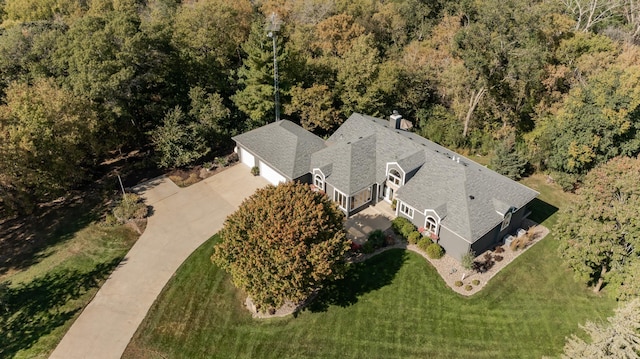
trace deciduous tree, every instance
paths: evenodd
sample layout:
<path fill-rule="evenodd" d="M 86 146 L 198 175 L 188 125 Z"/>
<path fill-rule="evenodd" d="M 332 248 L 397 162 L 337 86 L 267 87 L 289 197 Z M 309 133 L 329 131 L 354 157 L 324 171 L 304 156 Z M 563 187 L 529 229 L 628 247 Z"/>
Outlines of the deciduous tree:
<path fill-rule="evenodd" d="M 47 200 L 59 195 L 83 181 L 87 172 L 94 164 L 92 160 L 96 158 L 98 145 L 94 137 L 97 124 L 97 117 L 86 100 L 58 87 L 52 79 L 37 79 L 32 86 L 21 83 L 13 83 L 7 88 L 5 105 L 0 106 L 0 188 L 3 192 L 3 203 L 15 210 L 27 210 L 35 202 Z"/>
<path fill-rule="evenodd" d="M 545 159 L 545 165 L 553 170 L 578 175 L 582 175 L 595 166 L 619 155 L 636 156 L 640 150 L 640 122 L 638 118 L 640 111 L 640 66 L 634 61 L 624 61 L 621 57 L 616 64 L 592 76 L 584 85 L 573 88 L 559 106 L 556 112 L 539 120 L 536 129 L 528 136 L 531 152 Z M 632 59 L 637 59 L 640 54 L 636 54 Z M 630 56 L 624 54 L 620 57 Z"/>
<path fill-rule="evenodd" d="M 333 92 L 325 85 L 319 85 L 315 84 L 309 88 L 305 88 L 294 86 L 291 90 L 291 103 L 285 107 L 285 113 L 291 115 L 297 115 L 300 119 L 301 126 L 309 131 L 313 131 L 318 128 L 325 132 L 331 130 L 339 123 L 339 115 L 333 104 Z"/>
<path fill-rule="evenodd" d="M 614 358 L 635 359 L 640 358 L 640 300 L 637 299 L 627 303 L 621 303 L 614 316 L 607 319 L 608 323 L 599 324 L 589 321 L 581 328 L 590 336 L 590 342 L 587 342 L 574 334 L 566 342 L 562 356 L 563 359 L 596 359 Z"/>
<path fill-rule="evenodd" d="M 311 191 L 307 185 L 291 182 L 287 182 L 276 187 L 270 186 L 259 190 L 242 204 L 238 210 L 228 217 L 220 234 L 221 242 L 215 246 L 212 260 L 230 273 L 234 284 L 246 292 L 258 306 L 261 311 L 279 307 L 287 301 L 298 303 L 306 299 L 315 291 L 323 287 L 326 282 L 342 276 L 344 268 L 344 255 L 349 247 L 343 225 L 344 215 L 331 200 L 323 194 Z"/>
<path fill-rule="evenodd" d="M 556 235 L 560 242 L 559 253 L 569 267 L 573 269 L 578 279 L 591 286 L 596 293 L 606 284 L 610 285 L 612 294 L 620 296 L 620 287 L 624 292 L 629 286 L 633 287 L 632 281 L 638 281 L 634 277 L 634 262 L 640 261 L 640 222 L 636 211 L 640 206 L 640 158 L 618 157 L 590 171 L 584 179 L 582 187 L 578 191 L 579 201 L 562 212 L 555 227 Z"/>

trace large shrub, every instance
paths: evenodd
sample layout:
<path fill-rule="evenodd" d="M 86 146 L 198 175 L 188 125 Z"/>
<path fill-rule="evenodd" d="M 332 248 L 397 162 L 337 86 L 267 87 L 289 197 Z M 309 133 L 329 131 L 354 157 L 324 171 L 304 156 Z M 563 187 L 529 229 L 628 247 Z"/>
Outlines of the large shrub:
<path fill-rule="evenodd" d="M 429 238 L 423 238 L 417 242 L 418 247 L 422 250 L 426 252 L 428 247 L 433 243 L 431 239 Z"/>
<path fill-rule="evenodd" d="M 221 241 L 214 249 L 212 260 L 230 273 L 234 284 L 246 292 L 261 311 L 279 307 L 287 301 L 297 303 L 308 298 L 313 292 L 323 287 L 324 283 L 342 276 L 345 268 L 344 257 L 350 246 L 343 225 L 344 215 L 335 204 L 324 195 L 311 191 L 308 186 L 289 181 L 276 187 L 270 186 L 260 189 L 243 203 L 237 211 L 228 217 L 220 233 Z"/>
<path fill-rule="evenodd" d="M 406 221 L 408 222 L 404 224 L 401 230 L 401 233 L 404 238 L 408 240 L 412 233 L 416 231 L 416 227 L 410 222 Z"/>
<path fill-rule="evenodd" d="M 436 243 L 431 243 L 427 248 L 426 252 L 428 257 L 434 259 L 441 259 L 444 254 L 444 249 L 440 245 Z"/>
<path fill-rule="evenodd" d="M 396 217 L 396 218 L 392 220 L 392 229 L 393 229 L 395 233 L 400 234 L 402 233 L 402 229 L 407 223 L 410 224 L 412 223 L 406 218 L 402 217 Z"/>
<path fill-rule="evenodd" d="M 417 244 L 420 240 L 422 237 L 422 236 L 419 231 L 414 231 L 410 233 L 407 239 L 410 244 Z"/>
<path fill-rule="evenodd" d="M 374 250 L 382 247 L 385 246 L 385 236 L 384 234 L 381 230 L 377 229 L 379 230 L 375 230 L 369 234 L 368 239 L 368 243 L 370 243 Z"/>
<path fill-rule="evenodd" d="M 148 213 L 148 208 L 144 203 L 141 197 L 136 194 L 130 193 L 126 193 L 123 197 L 113 209 L 113 215 L 119 223 L 125 223 L 131 220 L 138 219 L 142 219 L 146 217 Z"/>

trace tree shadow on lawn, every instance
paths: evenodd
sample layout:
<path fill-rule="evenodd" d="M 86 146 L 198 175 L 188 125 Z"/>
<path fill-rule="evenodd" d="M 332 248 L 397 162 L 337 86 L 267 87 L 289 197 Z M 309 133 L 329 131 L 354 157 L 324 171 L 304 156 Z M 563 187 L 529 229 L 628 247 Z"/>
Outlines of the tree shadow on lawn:
<path fill-rule="evenodd" d="M 75 233 L 84 228 L 90 223 L 99 219 L 104 209 L 104 204 L 101 198 L 95 195 L 90 196 L 75 195 L 68 199 L 58 202 L 54 201 L 47 205 L 40 208 L 36 213 L 26 216 L 7 219 L 0 221 L 0 276 L 12 269 L 18 270 L 26 268 L 38 262 L 47 256 L 46 249 L 56 244 L 61 243 L 73 237 Z"/>
<path fill-rule="evenodd" d="M 82 272 L 75 270 L 65 270 L 49 273 L 30 282 L 13 287 L 7 282 L 0 283 L 0 358 L 12 357 L 20 350 L 29 348 L 42 337 L 63 324 L 74 316 L 82 308 L 76 305 L 67 305 L 67 303 L 78 298 L 91 289 L 97 287 L 121 261 L 119 257 L 109 262 L 98 264 L 92 271 Z"/>
<path fill-rule="evenodd" d="M 538 198 L 536 198 L 530 203 L 529 207 L 532 212 L 529 218 L 539 224 L 541 224 L 558 211 L 558 208 L 551 204 L 541 200 Z"/>
<path fill-rule="evenodd" d="M 406 251 L 403 249 L 393 249 L 377 255 L 363 262 L 352 264 L 351 265 L 344 278 L 333 282 L 320 291 L 318 295 L 305 309 L 314 312 L 322 312 L 327 310 L 329 306 L 334 305 L 342 307 L 346 307 L 357 303 L 359 296 L 378 289 L 390 284 L 406 260 Z"/>

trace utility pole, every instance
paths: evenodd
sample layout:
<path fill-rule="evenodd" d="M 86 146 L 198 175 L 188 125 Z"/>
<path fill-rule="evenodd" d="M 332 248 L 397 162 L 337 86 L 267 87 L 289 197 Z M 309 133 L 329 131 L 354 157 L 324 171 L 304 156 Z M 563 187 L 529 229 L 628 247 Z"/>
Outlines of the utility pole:
<path fill-rule="evenodd" d="M 274 87 L 275 109 L 275 120 L 276 122 L 280 120 L 279 88 L 278 79 L 277 52 L 277 34 L 280 29 L 281 21 L 275 13 L 272 13 L 269 18 L 269 21 L 266 27 L 268 37 L 272 38 L 273 42 L 273 51 L 274 73 Z"/>

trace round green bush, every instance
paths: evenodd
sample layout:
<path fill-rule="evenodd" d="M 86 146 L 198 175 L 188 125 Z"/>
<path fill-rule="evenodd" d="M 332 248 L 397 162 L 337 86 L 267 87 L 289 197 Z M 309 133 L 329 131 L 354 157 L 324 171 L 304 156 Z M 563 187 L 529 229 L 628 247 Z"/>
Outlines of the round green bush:
<path fill-rule="evenodd" d="M 472 282 L 473 285 L 479 285 L 480 283 L 481 282 L 477 279 L 474 279 Z"/>
<path fill-rule="evenodd" d="M 469 291 L 472 290 L 473 286 L 472 288 L 472 285 L 469 284 L 465 286 L 465 290 Z"/>
<path fill-rule="evenodd" d="M 407 223 L 411 224 L 409 220 L 403 217 L 396 217 L 396 218 L 392 220 L 392 227 L 395 233 L 400 234 L 402 234 L 402 229 Z"/>
<path fill-rule="evenodd" d="M 416 228 L 411 222 L 407 221 L 408 222 L 404 224 L 401 229 L 401 233 L 405 239 L 409 240 L 408 239 L 412 232 L 416 231 Z"/>
<path fill-rule="evenodd" d="M 436 243 L 432 243 L 427 247 L 426 252 L 428 257 L 432 259 L 441 259 L 444 254 L 444 250 L 440 245 Z"/>
<path fill-rule="evenodd" d="M 463 282 L 459 280 L 454 283 L 456 287 L 461 287 L 463 284 Z"/>
<path fill-rule="evenodd" d="M 368 254 L 373 253 L 375 249 L 373 245 L 370 241 L 368 241 L 364 243 L 362 247 L 362 251 L 364 254 Z"/>
<path fill-rule="evenodd" d="M 377 229 L 370 233 L 368 237 L 368 242 L 370 242 L 374 249 L 382 248 L 385 244 L 385 236 L 383 232 L 381 230 Z"/>
<path fill-rule="evenodd" d="M 411 244 L 417 244 L 419 241 L 421 237 L 421 235 L 418 231 L 414 231 L 410 233 L 408 237 L 408 242 Z"/>
<path fill-rule="evenodd" d="M 419 240 L 417 244 L 420 249 L 425 252 L 426 252 L 428 247 L 432 244 L 433 244 L 432 240 L 429 238 L 423 238 Z"/>

